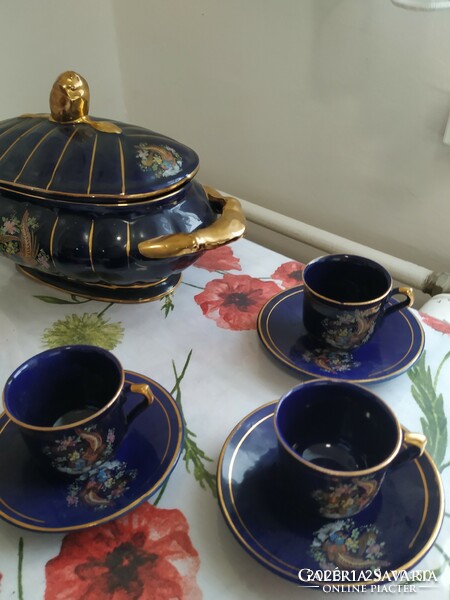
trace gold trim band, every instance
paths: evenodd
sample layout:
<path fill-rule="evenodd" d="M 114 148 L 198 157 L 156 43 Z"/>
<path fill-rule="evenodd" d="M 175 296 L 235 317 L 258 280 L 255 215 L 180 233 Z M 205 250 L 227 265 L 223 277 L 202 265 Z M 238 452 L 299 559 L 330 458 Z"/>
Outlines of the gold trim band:
<path fill-rule="evenodd" d="M 393 450 L 390 453 L 383 461 L 369 468 L 353 471 L 342 471 L 323 467 L 302 458 L 285 440 L 278 428 L 276 422 L 279 407 L 278 405 L 274 413 L 274 429 L 277 439 L 284 449 L 300 463 L 306 467 L 323 474 L 343 478 L 360 477 L 378 472 L 389 467 L 389 466 L 399 453 L 404 439 L 401 425 L 397 417 L 390 407 L 376 394 L 360 385 L 349 381 L 348 384 L 359 389 L 365 393 L 371 394 L 391 417 L 395 425 L 397 432 L 397 440 Z M 345 384 L 348 382 L 338 382 L 325 378 L 319 378 L 310 383 L 314 384 L 331 383 L 340 386 L 341 383 Z M 299 385 L 307 385 L 307 381 L 306 383 Z"/>
<path fill-rule="evenodd" d="M 172 470 L 180 454 L 183 435 L 183 424 L 180 410 L 177 404 L 171 395 L 160 385 L 146 376 L 127 370 L 126 373 L 139 377 L 158 389 L 162 393 L 173 408 L 176 417 L 178 428 L 178 434 L 174 450 L 172 459 L 162 475 L 146 492 L 129 504 L 114 513 L 103 518 L 80 525 L 76 525 L 63 527 L 45 527 L 31 524 L 27 524 L 14 518 L 0 510 L 0 513 L 7 521 L 27 530 L 47 532 L 66 532 L 86 529 L 112 520 L 126 513 L 141 503 L 159 488 Z M 168 420 L 168 440 L 164 456 L 164 458 L 167 454 L 171 439 L 172 429 Z M 154 398 L 164 411 L 166 418 L 169 419 L 167 411 L 158 397 Z M 163 458 L 159 463 L 162 464 Z"/>
<path fill-rule="evenodd" d="M 80 204 L 85 204 L 89 206 L 126 206 L 149 202 L 154 202 L 163 200 L 178 192 L 185 184 L 194 178 L 200 166 L 197 166 L 192 172 L 188 174 L 181 180 L 176 183 L 161 190 L 152 191 L 134 194 L 105 194 L 101 193 L 89 194 L 79 194 L 55 190 L 49 190 L 0 179 L 0 189 L 47 201 L 67 203 L 76 200 Z M 86 201 L 94 198 L 116 199 L 116 202 L 102 202 L 96 203 Z M 4 154 L 10 150 L 11 146 Z M 38 194 L 44 194 L 42 197 Z M 52 196 L 60 196 L 56 198 Z"/>
<path fill-rule="evenodd" d="M 123 368 L 119 360 L 113 355 L 107 351 L 104 351 L 111 355 L 111 362 L 114 362 L 120 372 L 120 378 L 117 390 L 111 399 L 100 409 L 88 417 L 78 421 L 64 425 L 54 426 L 39 426 L 31 425 L 22 421 L 11 414 L 6 405 L 5 396 L 5 387 L 2 392 L 2 399 L 4 411 L 10 420 L 23 429 L 45 433 L 49 432 L 69 430 L 92 421 L 108 410 L 117 401 L 121 394 L 124 386 L 124 381 L 125 377 Z M 52 351 L 45 351 L 49 353 Z"/>
<path fill-rule="evenodd" d="M 225 453 L 231 452 L 229 445 L 238 431 L 249 418 L 272 404 L 275 410 L 261 418 L 242 434 L 242 437 L 238 440 L 229 460 L 234 464 L 238 451 L 249 434 L 269 418 L 274 416 L 277 402 L 272 401 L 261 406 L 250 413 L 235 426 L 228 436 L 221 450 L 218 461 L 217 472 L 218 500 L 225 519 L 233 534 L 250 555 L 271 570 L 288 577 L 291 581 L 299 571 L 299 565 L 293 565 L 285 562 L 275 556 L 256 539 L 243 522 L 232 493 L 233 473 L 231 468 L 224 472 Z M 436 465 L 430 455 L 425 450 L 424 455 L 434 476 L 434 480 L 437 490 L 437 512 L 434 526 L 427 539 L 418 552 L 403 565 L 396 566 L 395 570 L 399 572 L 409 569 L 418 563 L 428 552 L 437 538 L 444 516 L 444 491 L 441 477 Z M 413 546 L 425 522 L 429 509 L 429 493 L 428 482 L 419 463 L 416 459 L 413 463 L 418 469 L 424 493 L 424 504 L 420 524 L 412 542 L 410 543 L 409 548 Z M 228 489 L 235 517 L 231 515 L 224 496 L 225 484 Z M 373 579 L 369 581 L 352 582 L 352 585 L 360 587 L 369 584 L 382 583 L 383 579 Z M 236 525 L 236 519 L 240 523 L 245 533 L 241 532 Z M 258 548 L 254 548 L 246 538 L 246 534 Z M 348 584 L 337 583 L 336 587 L 343 588 Z M 317 587 L 322 587 L 325 583 L 317 581 Z M 270 562 L 266 556 L 277 562 Z M 261 554 L 258 547 L 265 555 Z"/>
<path fill-rule="evenodd" d="M 58 290 L 60 292 L 97 301 L 118 303 L 119 304 L 137 304 L 150 302 L 158 300 L 175 291 L 181 283 L 181 275 L 178 275 L 177 281 L 169 288 L 156 295 L 148 297 L 144 297 L 135 299 L 119 298 L 108 296 L 103 296 L 90 294 L 77 290 L 71 290 L 64 286 L 64 281 L 68 279 L 68 283 L 72 282 L 77 285 L 85 286 L 85 282 L 77 282 L 68 278 L 62 277 L 60 286 L 57 282 L 51 283 L 39 277 L 39 271 L 31 272 L 21 265 L 16 265 L 16 267 L 21 273 L 27 277 L 52 289 Z M 91 284 L 94 293 L 96 284 Z M 109 286 L 104 286 L 105 292 L 109 289 Z M 149 284 L 150 287 L 158 284 Z M 117 291 L 113 287 L 111 291 Z M 117 290 L 122 289 L 118 286 Z M 164 278 L 162 282 L 167 281 Z"/>

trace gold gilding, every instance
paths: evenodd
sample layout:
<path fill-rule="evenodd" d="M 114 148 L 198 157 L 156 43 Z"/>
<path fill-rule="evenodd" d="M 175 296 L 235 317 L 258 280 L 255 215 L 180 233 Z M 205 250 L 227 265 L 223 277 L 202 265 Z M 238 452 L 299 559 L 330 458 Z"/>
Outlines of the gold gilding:
<path fill-rule="evenodd" d="M 422 530 L 425 523 L 429 508 L 429 492 L 425 475 L 422 467 L 416 459 L 415 464 L 419 472 L 424 492 L 424 502 L 422 516 L 419 525 L 415 534 L 408 545 L 408 548 L 411 549 L 416 542 L 418 537 Z M 405 431 L 405 438 L 407 433 L 409 433 Z"/>
<path fill-rule="evenodd" d="M 403 294 L 408 298 L 409 302 L 407 306 L 412 306 L 414 302 L 414 293 L 412 288 L 410 287 L 399 287 L 398 290 L 398 294 Z"/>
<path fill-rule="evenodd" d="M 52 134 L 53 132 L 54 131 L 50 130 L 43 136 L 35 146 L 28 156 L 18 174 L 14 180 L 14 184 L 18 181 L 30 160 L 39 147 L 45 140 L 48 136 Z"/>
<path fill-rule="evenodd" d="M 17 143 L 26 135 L 39 125 L 39 122 L 28 129 L 24 132 L 12 142 L 10 146 L 6 149 L 0 157 L 0 162 L 15 145 Z"/>
<path fill-rule="evenodd" d="M 234 494 L 234 490 L 237 479 L 234 470 L 236 460 L 238 455 L 242 450 L 242 446 L 250 435 L 267 420 L 274 417 L 277 402 L 269 402 L 255 410 L 236 425 L 227 438 L 219 455 L 217 473 L 218 500 L 225 518 L 233 533 L 245 549 L 254 557 L 271 570 L 291 578 L 293 573 L 298 573 L 299 564 L 291 564 L 281 560 L 280 555 L 275 555 L 256 538 L 241 515 Z M 418 563 L 430 549 L 439 533 L 444 515 L 444 491 L 440 474 L 432 458 L 428 453 L 424 452 L 425 459 L 432 471 L 432 475 L 428 481 L 417 459 L 414 463 L 418 470 L 423 487 L 424 501 L 421 521 L 413 540 L 408 547 L 412 548 L 426 520 L 430 515 L 430 484 L 434 485 L 438 500 L 438 507 L 435 520 L 425 539 L 412 557 L 404 563 L 396 567 L 397 572 L 409 569 Z M 227 459 L 226 455 L 230 450 L 230 443 L 246 421 L 253 415 L 273 403 L 274 410 L 257 421 L 248 429 L 242 430 L 243 435 L 236 444 L 231 456 L 228 468 L 224 469 Z M 353 587 L 357 587 L 382 581 L 376 578 L 352 582 Z M 336 582 L 336 588 L 345 588 L 346 584 Z M 324 582 L 316 581 L 321 588 Z M 225 498 L 228 492 L 230 501 Z M 403 430 L 406 438 L 407 431 Z"/>
<path fill-rule="evenodd" d="M 87 195 L 91 194 L 90 193 L 92 178 L 96 153 L 98 137 L 97 133 L 94 140 L 94 142 L 93 147 L 89 172 L 89 177 L 87 191 Z"/>
<path fill-rule="evenodd" d="M 131 243 L 130 234 L 130 223 L 128 222 L 126 222 L 126 247 L 125 245 L 126 255 L 129 260 L 130 256 Z"/>
<path fill-rule="evenodd" d="M 79 120 L 88 115 L 89 109 L 90 93 L 87 81 L 80 75 L 73 71 L 66 71 L 58 76 L 52 87 L 50 94 L 50 107 L 52 120 L 59 122 L 74 122 Z"/>
<path fill-rule="evenodd" d="M 49 100 L 50 104 L 50 115 L 41 113 L 33 114 L 23 114 L 22 117 L 41 118 L 47 118 L 51 121 L 59 123 L 84 123 L 99 131 L 110 133 L 119 134 L 123 131 L 119 126 L 111 122 L 105 121 L 93 121 L 88 115 L 89 110 L 90 94 L 88 83 L 83 77 L 74 71 L 65 71 L 58 76 L 52 87 Z"/>
<path fill-rule="evenodd" d="M 120 158 L 121 176 L 122 185 L 121 188 L 121 192 L 124 196 L 125 192 L 125 173 L 124 156 L 122 144 L 120 138 L 118 139 L 119 147 Z"/>
<path fill-rule="evenodd" d="M 225 197 L 211 187 L 203 186 L 210 201 L 218 202 L 222 208 L 222 214 L 213 224 L 190 233 L 178 233 L 161 236 L 139 243 L 138 248 L 140 252 L 144 257 L 152 259 L 162 259 L 182 256 L 213 249 L 236 240 L 243 236 L 245 232 L 245 218 L 238 200 L 229 196 Z"/>
<path fill-rule="evenodd" d="M 76 130 L 74 130 L 69 138 L 65 144 L 63 149 L 58 159 L 54 168 L 50 179 L 46 187 L 47 191 L 49 189 L 52 183 L 57 170 L 66 151 L 75 134 L 76 134 Z"/>
<path fill-rule="evenodd" d="M 157 202 L 168 199 L 177 194 L 186 182 L 194 178 L 199 168 L 198 166 L 182 180 L 166 188 L 162 192 L 159 189 L 152 192 L 125 195 L 121 194 L 107 194 L 95 193 L 81 194 L 55 190 L 51 190 L 52 198 L 52 202 L 57 203 L 63 203 L 72 202 L 75 198 L 80 205 L 83 200 L 88 200 L 88 206 L 103 206 L 101 207 L 118 206 L 125 207 L 131 205 L 135 206 L 149 203 L 153 201 Z M 11 181 L 0 180 L 0 190 L 13 191 L 20 189 L 21 195 L 41 200 L 46 198 L 38 193 L 45 193 L 49 190 L 38 188 L 31 189 L 28 185 L 17 183 L 11 189 Z M 117 199 L 113 202 L 91 202 L 93 198 L 104 199 L 102 198 Z"/>
<path fill-rule="evenodd" d="M 90 262 L 92 271 L 95 272 L 95 270 L 93 260 L 93 246 L 94 226 L 94 220 L 92 220 L 91 226 L 89 234 L 88 247 Z"/>
<path fill-rule="evenodd" d="M 275 318 L 280 305 L 294 296 L 299 296 L 304 293 L 304 284 L 294 287 L 287 295 L 285 290 L 277 295 L 278 299 L 271 307 L 267 313 L 266 309 L 274 300 L 274 298 L 269 299 L 262 308 L 257 319 L 257 330 L 263 344 L 269 352 L 279 360 L 297 372 L 307 376 L 317 377 L 317 371 L 307 369 L 307 363 L 301 364 L 293 360 L 292 356 L 288 355 L 285 351 L 273 338 L 271 332 L 273 329 L 271 322 L 272 318 Z M 423 328 L 419 320 L 414 319 L 419 331 L 416 335 L 408 318 L 408 314 L 400 312 L 400 314 L 408 331 L 409 337 L 409 345 L 395 363 L 391 364 L 387 363 L 378 371 L 373 371 L 369 378 L 351 379 L 352 383 L 367 383 L 384 380 L 400 374 L 413 365 L 421 354 L 423 350 L 425 342 L 425 336 Z M 417 350 L 411 357 L 408 363 L 403 365 L 399 370 L 393 370 L 408 357 L 414 344 L 418 339 L 419 343 Z"/>
<path fill-rule="evenodd" d="M 113 123 L 101 121 L 93 121 L 88 117 L 90 97 L 89 87 L 87 81 L 80 75 L 73 71 L 66 71 L 58 76 L 50 92 L 50 107 L 51 115 L 50 120 L 57 122 L 68 123 L 85 123 L 97 130 L 109 133 L 121 133 L 121 128 Z"/>
<path fill-rule="evenodd" d="M 90 285 L 93 293 L 88 293 L 80 289 L 68 289 L 67 283 L 73 283 L 75 287 L 79 282 L 70 278 L 65 278 L 61 281 L 61 285 L 47 281 L 44 274 L 37 270 L 30 271 L 20 265 L 16 265 L 17 270 L 32 280 L 43 284 L 50 288 L 58 290 L 67 293 L 72 293 L 77 296 L 91 300 L 106 302 L 112 302 L 122 304 L 127 304 L 144 303 L 158 300 L 175 291 L 181 282 L 181 275 L 178 276 L 178 280 L 171 286 L 160 293 L 152 294 L 148 294 L 146 290 L 166 281 L 169 278 L 164 278 L 158 281 L 143 285 L 121 286 L 82 283 L 88 290 Z M 113 291 L 125 289 L 142 289 L 142 297 L 128 299 L 115 296 Z M 100 291 L 104 288 L 104 294 Z"/>
<path fill-rule="evenodd" d="M 83 523 L 62 527 L 50 527 L 40 523 L 40 521 L 24 514 L 23 516 L 27 519 L 35 522 L 29 523 L 25 523 L 22 519 L 18 519 L 6 512 L 0 507 L 0 515 L 7 521 L 27 530 L 46 532 L 65 532 L 85 529 L 99 525 L 122 515 L 138 505 L 155 491 L 159 489 L 162 484 L 175 465 L 179 455 L 183 438 L 183 426 L 181 414 L 175 401 L 169 393 L 157 383 L 149 378 L 131 371 L 126 371 L 127 374 L 136 375 L 145 380 L 158 389 L 164 401 L 155 395 L 155 400 L 163 412 L 166 420 L 165 425 L 167 432 L 167 445 L 163 456 L 159 460 L 159 465 L 162 465 L 167 455 L 167 451 L 174 439 L 176 445 L 170 463 L 158 479 L 152 482 L 150 487 L 142 489 L 141 495 L 123 507 L 118 507 L 116 511 L 112 514 Z M 172 407 L 173 412 L 176 417 L 176 427 L 172 428 L 168 412 L 165 407 L 164 403 Z M 0 497 L 0 504 L 17 515 L 22 516 L 21 514 L 8 505 Z M 8 420 L 5 426 L 0 431 L 0 435 L 6 427 L 12 421 Z M 123 380 L 130 384 L 130 380 Z"/>
<path fill-rule="evenodd" d="M 152 404 L 155 398 L 153 394 L 149 385 L 147 384 L 131 384 L 130 389 L 132 393 L 136 393 L 144 396 L 146 399 L 149 406 Z"/>
<path fill-rule="evenodd" d="M 419 453 L 418 456 L 421 457 L 425 449 L 427 443 L 427 439 L 425 435 L 418 433 L 412 433 L 407 430 L 404 434 L 404 443 L 410 446 L 413 446 L 419 449 Z"/>
<path fill-rule="evenodd" d="M 54 257 L 53 248 L 54 238 L 55 232 L 59 218 L 59 216 L 57 216 L 52 228 L 50 237 L 49 246 L 49 253 L 53 263 L 56 266 L 54 262 Z"/>

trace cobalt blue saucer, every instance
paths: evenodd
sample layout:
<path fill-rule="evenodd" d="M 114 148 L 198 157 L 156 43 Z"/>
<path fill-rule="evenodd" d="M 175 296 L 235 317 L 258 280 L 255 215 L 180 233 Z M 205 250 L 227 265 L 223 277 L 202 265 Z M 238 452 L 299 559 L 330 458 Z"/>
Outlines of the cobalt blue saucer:
<path fill-rule="evenodd" d="M 179 408 L 172 396 L 156 382 L 142 375 L 125 370 L 125 382 L 139 384 L 146 383 L 150 386 L 155 398 L 154 402 L 132 422 L 124 440 L 114 458 L 105 463 L 101 467 L 73 479 L 49 480 L 36 469 L 17 427 L 4 412 L 0 417 L 0 518 L 25 529 L 44 532 L 64 532 L 86 528 L 114 519 L 132 509 L 157 492 L 170 475 L 178 460 L 182 447 L 184 432 L 183 419 Z M 140 395 L 130 392 L 126 402 L 132 406 L 142 401 Z"/>
<path fill-rule="evenodd" d="M 370 383 L 386 380 L 402 374 L 419 359 L 424 347 L 424 331 L 419 321 L 410 309 L 402 309 L 387 316 L 367 343 L 351 351 L 344 351 L 322 347 L 308 335 L 302 321 L 302 311 L 304 296 L 304 286 L 298 286 L 283 291 L 272 298 L 263 306 L 258 316 L 257 331 L 263 344 L 273 357 L 298 374 L 314 377 L 326 377 L 331 379 Z M 395 303 L 395 299 L 388 302 Z"/>
<path fill-rule="evenodd" d="M 259 408 L 247 416 L 235 427 L 224 444 L 219 460 L 217 476 L 219 504 L 227 524 L 238 541 L 249 554 L 270 571 L 296 584 L 319 588 L 324 582 L 308 580 L 312 572 L 337 569 L 354 573 L 353 580 L 357 582 L 359 573 L 369 574 L 369 581 L 359 581 L 356 585 L 374 583 L 387 572 L 409 570 L 419 562 L 430 549 L 438 534 L 443 520 L 444 504 L 442 484 L 436 466 L 426 452 L 418 459 L 388 472 L 380 492 L 368 508 L 351 518 L 332 520 L 310 515 L 289 503 L 288 493 L 281 491 L 277 468 L 277 441 L 273 423 L 276 401 Z"/>

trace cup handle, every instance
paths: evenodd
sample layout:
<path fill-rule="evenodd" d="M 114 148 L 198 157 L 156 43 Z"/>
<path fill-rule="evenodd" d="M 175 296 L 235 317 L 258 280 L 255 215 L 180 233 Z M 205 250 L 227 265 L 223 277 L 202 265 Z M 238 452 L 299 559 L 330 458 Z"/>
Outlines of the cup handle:
<path fill-rule="evenodd" d="M 418 433 L 404 432 L 403 439 L 404 445 L 394 460 L 391 464 L 391 468 L 396 468 L 404 463 L 422 456 L 426 446 L 427 438 L 422 434 Z"/>
<path fill-rule="evenodd" d="M 384 311 L 385 316 L 403 308 L 412 306 L 414 302 L 414 293 L 412 287 L 399 287 L 394 289 L 389 293 L 388 299 L 395 295 L 403 295 L 407 297 L 402 301 L 386 307 Z"/>
<path fill-rule="evenodd" d="M 129 391 L 144 396 L 143 400 L 140 402 L 133 408 L 130 411 L 126 416 L 126 421 L 127 425 L 131 423 L 142 411 L 152 404 L 154 400 L 154 396 L 148 384 L 129 384 Z"/>

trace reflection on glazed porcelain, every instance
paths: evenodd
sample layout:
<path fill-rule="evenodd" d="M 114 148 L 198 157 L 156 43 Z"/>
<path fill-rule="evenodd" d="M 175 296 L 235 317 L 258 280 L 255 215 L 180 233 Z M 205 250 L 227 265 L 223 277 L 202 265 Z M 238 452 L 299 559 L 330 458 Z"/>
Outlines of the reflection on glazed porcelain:
<path fill-rule="evenodd" d="M 9 418 L 17 425 L 33 459 L 50 476 L 69 475 L 74 476 L 87 471 L 107 460 L 114 452 L 118 451 L 133 421 L 153 405 L 154 397 L 150 386 L 145 383 L 125 383 L 123 367 L 117 357 L 104 348 L 86 343 L 82 345 L 72 344 L 51 348 L 32 357 L 16 368 L 6 382 L 3 395 L 5 411 Z M 128 402 L 134 394 L 142 396 L 139 402 Z"/>
<path fill-rule="evenodd" d="M 387 316 L 413 304 L 414 296 L 412 287 L 392 288 L 392 276 L 382 265 L 368 258 L 347 254 L 331 254 L 314 259 L 307 264 L 303 272 L 305 291 L 302 314 L 303 323 L 309 334 L 320 342 L 342 350 L 352 350 L 368 342 L 374 333 L 376 327 Z M 403 295 L 405 299 L 397 303 L 389 303 L 390 298 L 396 295 Z"/>
<path fill-rule="evenodd" d="M 54 83 L 50 96 L 51 114 L 28 114 L 0 122 L 0 255 L 14 260 L 25 274 L 65 292 L 105 301 L 140 302 L 154 300 L 171 293 L 178 285 L 182 271 L 192 264 L 206 251 L 239 239 L 245 232 L 245 219 L 238 200 L 221 195 L 193 180 L 199 168 L 199 157 L 192 149 L 174 139 L 135 125 L 89 118 L 89 87 L 82 75 L 69 71 L 60 75 Z"/>
<path fill-rule="evenodd" d="M 311 492 L 311 496 L 318 506 L 318 510 L 320 515 L 327 518 L 338 518 L 349 517 L 359 512 L 369 504 L 376 494 L 379 488 L 380 482 L 369 476 L 341 481 L 337 478 L 326 488 L 319 488 Z"/>
<path fill-rule="evenodd" d="M 388 405 L 377 395 L 366 388 L 350 382 L 335 382 L 328 379 L 316 379 L 299 384 L 284 394 L 278 402 L 274 420 L 274 427 L 278 442 L 280 476 L 285 480 L 286 493 L 300 510 L 305 509 L 316 515 L 332 519 L 356 515 L 366 509 L 379 492 L 387 471 L 417 458 L 423 453 L 426 442 L 425 435 L 404 433 L 397 418 Z"/>
<path fill-rule="evenodd" d="M 161 489 L 177 463 L 183 446 L 184 426 L 182 414 L 173 397 L 155 381 L 137 373 L 125 371 L 126 384 L 134 387 L 148 385 L 155 396 L 151 411 L 144 410 L 130 425 L 129 435 L 124 439 L 119 453 L 113 458 L 68 481 L 67 477 L 52 479 L 36 469 L 17 427 L 4 412 L 0 419 L 0 517 L 13 524 L 28 530 L 47 532 L 64 532 L 89 528 L 119 517 L 136 506 Z"/>
<path fill-rule="evenodd" d="M 346 351 L 325 347 L 308 335 L 302 321 L 302 314 L 304 299 L 304 285 L 299 286 L 282 291 L 268 300 L 259 313 L 257 321 L 257 330 L 261 341 L 269 353 L 280 363 L 287 366 L 296 374 L 359 382 L 377 382 L 389 379 L 404 373 L 420 358 L 424 347 L 425 335 L 420 321 L 412 311 L 406 308 L 389 315 L 389 326 L 378 327 L 369 342 L 351 351 Z"/>
<path fill-rule="evenodd" d="M 311 586 L 311 580 L 302 579 L 299 575 L 300 571 L 311 572 L 328 569 L 339 571 L 332 583 L 337 591 L 345 591 L 348 581 L 338 578 L 341 573 L 354 571 L 355 588 L 358 584 L 358 573 L 370 571 L 369 581 L 365 576 L 360 583 L 365 585 L 378 582 L 385 571 L 401 571 L 410 569 L 420 561 L 430 549 L 440 530 L 444 512 L 444 501 L 442 484 L 438 469 L 426 451 L 420 458 L 388 473 L 377 499 L 357 517 L 329 521 L 319 515 L 314 519 L 305 511 L 298 512 L 290 503 L 283 490 L 274 479 L 278 471 L 277 460 L 277 442 L 273 424 L 276 401 L 254 410 L 235 426 L 225 442 L 219 457 L 218 470 L 218 494 L 220 507 L 226 522 L 239 544 L 266 569 L 296 585 Z M 312 582 L 320 588 L 328 582 L 316 579 Z"/>

